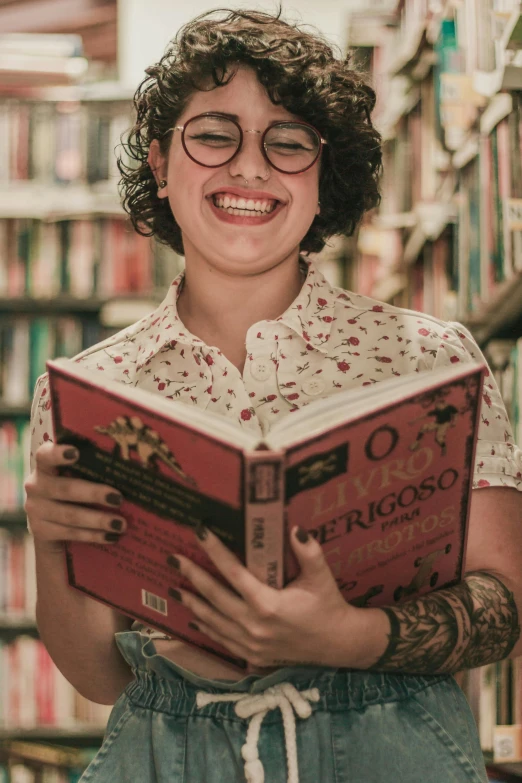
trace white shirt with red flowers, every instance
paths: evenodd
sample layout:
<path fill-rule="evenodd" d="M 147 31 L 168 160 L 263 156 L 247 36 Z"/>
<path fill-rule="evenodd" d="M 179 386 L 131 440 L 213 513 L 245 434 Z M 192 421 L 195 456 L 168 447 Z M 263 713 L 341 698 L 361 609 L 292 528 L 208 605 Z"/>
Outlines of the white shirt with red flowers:
<path fill-rule="evenodd" d="M 145 388 L 173 401 L 195 406 L 234 420 L 238 427 L 248 428 L 259 435 L 266 435 L 275 421 L 316 400 L 409 373 L 429 371 L 450 364 L 484 358 L 470 333 L 458 323 L 446 323 L 428 315 L 392 306 L 330 285 L 315 264 L 306 262 L 307 274 L 299 295 L 278 319 L 260 321 L 249 328 L 246 337 L 247 359 L 242 373 L 215 347 L 207 345 L 185 328 L 177 313 L 177 300 L 184 278 L 183 271 L 172 283 L 164 300 L 150 315 L 80 354 L 74 359 L 84 367 L 125 384 Z M 505 486 L 522 490 L 522 450 L 515 445 L 512 430 L 494 378 L 490 373 L 485 380 L 474 475 L 474 487 Z M 36 384 L 31 417 L 31 471 L 36 450 L 44 441 L 53 439 L 47 376 L 42 374 Z"/>

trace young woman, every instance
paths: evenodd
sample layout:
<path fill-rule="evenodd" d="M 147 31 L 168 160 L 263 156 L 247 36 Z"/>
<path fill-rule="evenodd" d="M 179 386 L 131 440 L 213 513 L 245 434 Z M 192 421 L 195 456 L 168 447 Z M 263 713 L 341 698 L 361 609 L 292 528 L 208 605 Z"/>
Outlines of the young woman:
<path fill-rule="evenodd" d="M 110 542 L 125 534 L 125 520 L 118 510 L 123 499 L 109 487 L 59 476 L 59 467 L 75 461 L 74 448 L 54 445 L 45 375 L 37 383 L 32 414 L 32 472 L 26 483 L 26 509 L 36 548 L 39 631 L 59 669 L 85 697 L 114 706 L 103 747 L 81 780 L 96 782 L 262 783 L 338 781 L 457 783 L 487 780 L 474 722 L 452 673 L 521 653 L 517 608 L 522 600 L 521 451 L 515 447 L 502 400 L 491 376 L 486 381 L 472 504 L 466 577 L 460 585 L 383 610 L 353 607 L 345 602 L 316 542 L 297 528 L 290 534 L 302 574 L 284 590 L 276 591 L 257 582 L 213 535 L 202 530 L 200 544 L 229 582 L 228 590 L 175 551 L 169 561 L 195 586 L 195 593 L 179 592 L 203 631 L 263 671 L 248 677 L 197 650 L 144 628 L 66 586 L 63 567 L 64 540 Z M 266 434 L 275 421 L 303 405 L 343 390 L 480 356 L 478 348 L 465 328 L 329 286 L 317 266 L 302 255 L 320 250 L 330 235 L 351 233 L 365 211 L 378 203 L 379 137 L 369 121 L 375 94 L 320 36 L 261 12 L 233 11 L 201 16 L 185 27 L 159 63 L 151 67 L 135 98 L 138 119 L 127 144 L 134 166 L 120 164 L 125 205 L 137 230 L 154 236 L 185 256 L 186 266 L 153 314 L 77 357 L 84 367 L 235 420 L 238 426 Z"/>

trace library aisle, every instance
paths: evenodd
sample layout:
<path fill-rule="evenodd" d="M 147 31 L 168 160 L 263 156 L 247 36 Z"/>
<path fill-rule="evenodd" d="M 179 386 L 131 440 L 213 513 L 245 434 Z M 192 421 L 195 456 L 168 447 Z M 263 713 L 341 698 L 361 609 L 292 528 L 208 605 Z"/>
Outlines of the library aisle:
<path fill-rule="evenodd" d="M 500 387 L 518 443 L 522 443 L 522 205 L 522 22 L 520 3 L 514 0 L 403 0 L 379 18 L 358 14 L 350 18 L 349 42 L 359 64 L 367 70 L 378 97 L 373 119 L 383 137 L 384 165 L 381 208 L 366 218 L 348 252 L 350 261 L 345 280 L 347 287 L 396 305 L 422 311 L 466 325 L 483 348 Z M 491 780 L 506 781 L 522 780 L 522 660 L 517 658 L 465 672 L 458 676 L 476 720 Z"/>
<path fill-rule="evenodd" d="M 18 0 L 0 5 L 0 59 L 0 139 L 0 207 L 0 783 L 68 783 L 77 780 L 100 744 L 110 708 L 92 703 L 78 695 L 53 664 L 38 637 L 36 624 L 34 556 L 24 513 L 24 478 L 28 473 L 30 403 L 35 383 L 48 358 L 74 355 L 150 312 L 182 265 L 182 258 L 133 231 L 120 205 L 115 149 L 132 121 L 132 89 L 124 85 L 117 71 L 118 6 L 115 0 L 76 2 L 69 18 L 67 1 L 54 0 L 52 20 L 36 10 L 37 4 Z M 379 209 L 368 215 L 354 237 L 333 240 L 321 255 L 322 269 L 331 282 L 387 302 L 466 324 L 484 349 L 503 394 L 519 445 L 522 441 L 522 22 L 520 3 L 515 0 L 398 0 L 374 3 L 371 17 L 359 11 L 346 15 L 346 36 L 358 67 L 366 71 L 379 96 L 373 118 L 382 135 L 384 147 L 383 199 Z M 491 781 L 522 781 L 522 660 L 514 659 L 462 673 L 458 678 L 476 719 Z"/>

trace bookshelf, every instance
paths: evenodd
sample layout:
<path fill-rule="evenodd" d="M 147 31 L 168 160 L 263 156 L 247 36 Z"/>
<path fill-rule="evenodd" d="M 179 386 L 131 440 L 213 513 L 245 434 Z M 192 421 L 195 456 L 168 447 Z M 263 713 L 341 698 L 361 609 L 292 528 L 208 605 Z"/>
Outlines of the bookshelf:
<path fill-rule="evenodd" d="M 506 404 L 517 442 L 521 444 L 522 346 L 522 219 L 522 143 L 522 8 L 518 0 L 441 0 L 399 0 L 394 14 L 370 25 L 364 13 L 351 16 L 349 40 L 362 62 L 369 63 L 369 77 L 378 94 L 373 118 L 383 137 L 383 200 L 378 210 L 364 220 L 357 238 L 357 246 L 348 271 L 348 287 L 379 299 L 466 325 L 485 352 Z M 466 672 L 461 682 L 475 716 L 491 780 L 522 780 L 522 658 Z"/>
<path fill-rule="evenodd" d="M 167 286 L 182 266 L 178 256 L 134 233 L 119 203 L 115 149 L 122 133 L 131 123 L 131 92 L 115 82 L 77 84 L 88 64 L 78 53 L 49 58 L 4 53 L 0 41 L 0 135 L 5 140 L 0 155 L 0 780 L 15 759 L 23 766 L 23 780 L 41 780 L 42 769 L 31 766 L 39 756 L 45 759 L 49 743 L 77 750 L 77 771 L 85 767 L 102 740 L 110 707 L 92 704 L 78 694 L 52 663 L 38 635 L 35 617 L 35 578 L 32 545 L 26 529 L 23 482 L 29 471 L 28 459 L 30 407 L 35 378 L 45 371 L 45 359 L 60 355 L 71 356 L 149 314 L 163 298 Z"/>

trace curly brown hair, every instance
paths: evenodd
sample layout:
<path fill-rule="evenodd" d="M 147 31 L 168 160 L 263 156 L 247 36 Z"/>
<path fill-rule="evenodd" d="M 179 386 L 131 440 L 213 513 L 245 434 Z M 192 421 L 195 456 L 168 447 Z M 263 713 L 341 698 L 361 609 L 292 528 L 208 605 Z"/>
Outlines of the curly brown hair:
<path fill-rule="evenodd" d="M 382 158 L 379 134 L 372 125 L 370 115 L 375 103 L 375 94 L 362 75 L 350 67 L 350 55 L 336 57 L 331 45 L 314 29 L 312 34 L 299 26 L 281 20 L 281 6 L 277 15 L 257 11 L 218 9 L 202 14 L 181 28 L 158 63 L 146 69 L 146 76 L 135 92 L 136 123 L 129 131 L 123 145 L 127 162 L 120 154 L 117 165 L 122 176 L 119 187 L 124 207 L 136 231 L 144 236 L 153 236 L 179 254 L 184 254 L 181 231 L 171 211 L 168 199 L 158 199 L 156 181 L 147 160 L 151 140 L 158 139 L 162 153 L 166 158 L 172 138 L 170 131 L 196 90 L 208 89 L 209 79 L 216 87 L 228 84 L 238 65 L 251 66 L 272 101 L 316 127 L 328 142 L 323 149 L 319 181 L 319 199 L 322 207 L 299 246 L 302 253 L 319 252 L 332 235 L 351 235 L 365 212 L 378 204 L 380 199 L 378 186 Z"/>

